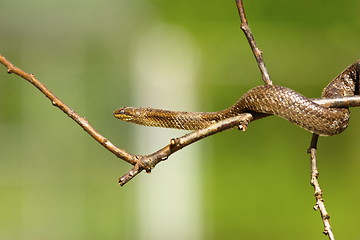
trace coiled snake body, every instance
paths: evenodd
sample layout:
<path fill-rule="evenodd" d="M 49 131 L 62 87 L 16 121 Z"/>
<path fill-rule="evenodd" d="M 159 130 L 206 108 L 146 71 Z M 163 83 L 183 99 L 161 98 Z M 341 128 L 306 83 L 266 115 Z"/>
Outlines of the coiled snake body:
<path fill-rule="evenodd" d="M 329 136 L 341 133 L 348 125 L 349 118 L 350 114 L 348 108 L 328 108 L 315 103 L 302 95 L 288 88 L 274 85 L 256 86 L 243 95 L 237 102 L 227 109 L 216 112 L 194 112 L 172 111 L 149 108 L 141 108 L 125 107 L 114 111 L 114 116 L 119 119 L 129 122 L 149 126 L 194 130 L 204 128 L 215 122 L 244 113 L 249 113 L 253 114 L 254 118 L 260 118 L 269 115 L 277 115 L 313 133 L 325 136 Z M 359 95 L 359 83 L 360 59 L 346 69 L 326 86 L 322 93 L 322 97 L 326 98 Z"/>

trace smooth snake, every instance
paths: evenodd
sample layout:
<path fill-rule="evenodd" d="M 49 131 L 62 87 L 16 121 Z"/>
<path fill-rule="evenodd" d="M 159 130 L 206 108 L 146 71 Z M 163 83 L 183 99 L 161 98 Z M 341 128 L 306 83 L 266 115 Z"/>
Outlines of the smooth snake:
<path fill-rule="evenodd" d="M 113 114 L 117 118 L 125 121 L 142 125 L 169 128 L 174 128 L 188 130 L 195 130 L 207 127 L 211 124 L 223 119 L 236 116 L 243 113 L 250 113 L 257 119 L 270 115 L 277 115 L 313 133 L 324 136 L 331 136 L 340 133 L 346 129 L 349 121 L 350 113 L 348 108 L 331 108 L 322 106 L 316 103 L 291 89 L 282 86 L 270 85 L 262 85 L 251 89 L 247 92 L 234 104 L 228 108 L 217 112 L 192 112 L 163 110 L 159 109 L 138 107 L 125 107 L 115 110 Z M 326 98 L 359 95 L 359 83 L 360 59 L 347 68 L 341 73 L 324 88 L 321 97 Z"/>

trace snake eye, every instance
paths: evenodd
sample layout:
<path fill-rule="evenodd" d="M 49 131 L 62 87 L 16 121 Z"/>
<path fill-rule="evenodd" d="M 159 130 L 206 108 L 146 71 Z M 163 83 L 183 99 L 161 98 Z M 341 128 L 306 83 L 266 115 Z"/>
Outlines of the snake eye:
<path fill-rule="evenodd" d="M 116 110 L 112 113 L 116 116 L 117 115 L 126 115 L 126 113 L 124 109 L 119 109 L 117 110 Z"/>
<path fill-rule="evenodd" d="M 127 108 L 120 108 L 122 109 L 115 110 L 113 113 L 114 116 L 119 119 L 125 121 L 129 121 L 133 120 L 134 117 L 130 110 Z"/>

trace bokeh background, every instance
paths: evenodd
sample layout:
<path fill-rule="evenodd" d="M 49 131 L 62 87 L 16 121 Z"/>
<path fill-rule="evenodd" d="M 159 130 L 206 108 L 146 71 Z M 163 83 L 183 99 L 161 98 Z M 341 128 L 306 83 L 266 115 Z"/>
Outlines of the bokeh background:
<path fill-rule="evenodd" d="M 142 174 L 120 189 L 115 180 L 129 169 L 129 165 L 117 159 L 95 142 L 33 87 L 18 77 L 6 73 L 3 67 L 0 71 L 0 239 L 153 239 L 142 217 L 148 210 L 160 214 L 156 222 L 149 223 L 166 229 L 166 223 L 175 222 L 180 217 L 171 211 L 149 204 L 146 208 L 147 196 L 140 194 L 144 191 L 154 192 L 155 186 L 144 185 L 148 180 L 167 172 L 170 182 L 174 172 L 181 172 L 184 179 L 191 179 L 185 189 L 195 186 L 190 195 L 196 195 L 194 205 L 188 199 L 184 209 L 191 209 L 196 227 L 189 230 L 172 231 L 160 239 L 324 239 L 319 213 L 312 210 L 314 203 L 313 190 L 309 183 L 309 157 L 306 153 L 310 140 L 311 134 L 277 117 L 271 117 L 252 123 L 246 132 L 230 131 L 218 134 L 184 150 L 197 149 L 192 163 L 197 170 L 182 169 L 180 160 L 171 158 L 158 166 L 151 175 Z M 119 107 L 131 105 L 147 105 L 146 97 L 138 99 L 136 79 L 142 68 L 134 65 L 146 44 L 147 35 L 156 32 L 157 41 L 149 42 L 149 48 L 156 46 L 161 53 L 162 37 L 184 36 L 185 50 L 193 54 L 190 60 L 185 57 L 183 62 L 168 61 L 169 66 L 176 64 L 178 71 L 159 71 L 167 81 L 167 93 L 179 91 L 175 84 L 184 69 L 193 66 L 190 85 L 194 111 L 215 111 L 229 106 L 249 89 L 263 83 L 249 47 L 239 27 L 239 19 L 234 1 L 146 0 L 135 1 L 115 0 L 65 0 L 39 1 L 1 0 L 0 5 L 0 52 L 17 66 L 32 73 L 68 105 L 91 122 L 108 139 L 132 153 L 149 154 L 138 144 L 145 128 L 120 122 L 111 116 L 112 111 Z M 248 19 L 258 44 L 262 51 L 272 79 L 277 85 L 285 85 L 309 97 L 319 97 L 323 87 L 346 67 L 360 57 L 360 23 L 359 18 L 360 2 L 355 0 L 333 1 L 316 0 L 310 1 L 258 0 L 245 2 Z M 358 150 L 360 110 L 353 109 L 349 128 L 342 135 L 320 139 L 318 155 L 321 184 L 335 235 L 340 239 L 359 239 L 360 164 Z M 158 138 L 148 140 L 155 142 L 155 150 L 166 144 L 169 138 L 164 135 L 167 130 L 157 129 L 152 131 Z M 150 93 L 161 102 L 168 102 L 161 92 Z M 167 56 L 175 56 L 179 51 L 166 46 Z M 174 202 L 170 209 L 176 210 L 183 202 Z M 173 136 L 179 136 L 185 132 L 172 131 Z M 148 63 L 157 51 L 150 51 Z M 174 161 L 180 164 L 169 172 Z M 164 190 L 155 193 L 164 196 Z M 150 67 L 156 70 L 156 63 Z"/>

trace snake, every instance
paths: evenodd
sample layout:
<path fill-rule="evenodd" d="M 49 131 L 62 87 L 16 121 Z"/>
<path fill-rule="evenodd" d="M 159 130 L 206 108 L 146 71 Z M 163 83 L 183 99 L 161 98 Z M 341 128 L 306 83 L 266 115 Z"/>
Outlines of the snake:
<path fill-rule="evenodd" d="M 189 130 L 196 130 L 204 128 L 219 121 L 246 113 L 250 113 L 257 119 L 272 115 L 276 115 L 291 122 L 308 131 L 321 136 L 330 136 L 338 134 L 344 131 L 348 126 L 350 115 L 348 107 L 333 108 L 320 105 L 291 89 L 286 87 L 275 85 L 261 85 L 251 89 L 240 97 L 240 99 L 228 108 L 215 112 L 198 112 L 176 111 L 165 110 L 145 107 L 124 107 L 116 110 L 112 113 L 116 118 L 128 122 L 148 126 Z M 348 67 L 330 82 L 322 91 L 321 98 L 332 98 L 359 95 L 359 87 L 360 59 Z"/>

